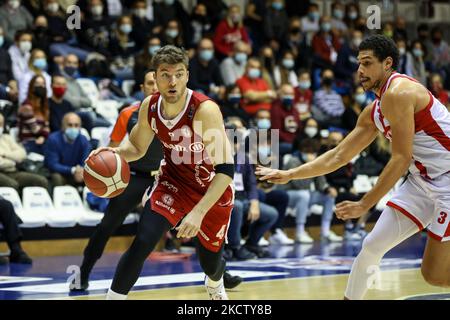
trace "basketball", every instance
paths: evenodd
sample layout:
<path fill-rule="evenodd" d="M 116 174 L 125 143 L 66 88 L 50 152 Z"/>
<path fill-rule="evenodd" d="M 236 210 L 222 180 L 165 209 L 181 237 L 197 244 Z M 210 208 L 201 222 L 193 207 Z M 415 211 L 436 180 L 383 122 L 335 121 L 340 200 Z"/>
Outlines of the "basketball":
<path fill-rule="evenodd" d="M 86 162 L 83 173 L 83 178 L 86 185 L 90 191 L 98 197 L 107 198 L 112 198 L 122 193 L 128 185 L 130 177 L 130 171 L 128 163 L 119 155 L 109 150 L 104 150 L 93 156 Z"/>

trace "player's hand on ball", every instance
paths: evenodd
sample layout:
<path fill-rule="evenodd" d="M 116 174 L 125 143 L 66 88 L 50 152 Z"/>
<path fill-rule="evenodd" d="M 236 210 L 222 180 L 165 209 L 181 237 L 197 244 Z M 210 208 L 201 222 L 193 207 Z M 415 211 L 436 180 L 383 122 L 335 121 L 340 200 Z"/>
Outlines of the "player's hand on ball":
<path fill-rule="evenodd" d="M 344 201 L 342 202 L 337 204 L 336 207 L 335 212 L 337 217 L 342 220 L 357 218 L 361 217 L 363 214 L 367 212 L 369 208 L 368 208 L 360 201 L 355 202 L 349 201 Z"/>
<path fill-rule="evenodd" d="M 102 147 L 98 148 L 92 151 L 91 152 L 87 158 L 86 158 L 85 162 L 87 162 L 91 157 L 96 155 L 102 151 L 108 150 L 114 152 L 116 152 L 116 148 L 108 147 Z"/>
<path fill-rule="evenodd" d="M 194 210 L 185 216 L 181 223 L 176 229 L 177 231 L 178 229 L 177 238 L 191 238 L 196 236 L 200 229 L 201 224 L 203 219 L 203 215 Z"/>
<path fill-rule="evenodd" d="M 269 168 L 263 167 L 258 165 L 254 173 L 258 176 L 262 176 L 258 180 L 264 181 L 268 181 L 269 183 L 278 184 L 284 184 L 288 183 L 291 179 L 289 174 L 288 171 Z"/>

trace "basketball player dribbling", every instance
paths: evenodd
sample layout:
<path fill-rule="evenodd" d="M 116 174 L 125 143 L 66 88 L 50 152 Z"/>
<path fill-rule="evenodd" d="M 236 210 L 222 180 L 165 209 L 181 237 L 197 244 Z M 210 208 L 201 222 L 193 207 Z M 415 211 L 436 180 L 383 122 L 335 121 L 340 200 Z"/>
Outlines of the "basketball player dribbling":
<path fill-rule="evenodd" d="M 127 142 L 116 148 L 100 148 L 92 152 L 91 156 L 105 149 L 115 151 L 128 162 L 141 158 L 146 152 L 155 135 L 163 143 L 164 155 L 155 184 L 146 191 L 142 200 L 144 210 L 141 216 L 136 236 L 130 247 L 121 258 L 118 264 L 111 287 L 107 294 L 107 299 L 125 299 L 138 278 L 145 261 L 163 234 L 173 227 L 177 230 L 177 237 L 197 238 L 197 251 L 201 267 L 205 273 L 205 286 L 211 300 L 228 300 L 223 283 L 223 274 L 225 270 L 225 261 L 222 257 L 223 245 L 226 235 L 234 199 L 234 191 L 232 187 L 234 168 L 232 149 L 226 134 L 222 116 L 218 105 L 205 96 L 187 88 L 188 76 L 188 57 L 184 50 L 168 45 L 159 50 L 152 59 L 159 91 L 144 100 L 139 111 L 138 122 L 132 130 Z"/>
<path fill-rule="evenodd" d="M 360 44 L 358 58 L 359 62 L 358 75 L 364 89 L 373 91 L 377 97 L 373 104 L 365 108 L 359 118 L 356 126 L 339 145 L 311 162 L 287 171 L 258 167 L 256 173 L 263 180 L 268 180 L 274 183 L 283 184 L 293 179 L 303 179 L 327 174 L 343 166 L 362 151 L 376 138 L 379 129 L 392 144 L 392 156 L 372 190 L 358 202 L 344 201 L 336 206 L 336 216 L 344 220 L 360 217 L 378 202 L 391 189 L 409 167 L 409 174 L 407 179 L 389 201 L 370 234 L 364 240 L 361 251 L 354 261 L 349 278 L 345 295 L 345 299 L 362 299 L 367 292 L 369 279 L 373 273 L 374 266 L 378 266 L 384 254 L 403 241 L 428 226 L 428 237 L 421 268 L 423 277 L 429 284 L 444 287 L 450 287 L 450 112 L 424 86 L 414 79 L 394 71 L 398 63 L 399 54 L 394 42 L 385 36 L 375 35 L 367 38 Z"/>

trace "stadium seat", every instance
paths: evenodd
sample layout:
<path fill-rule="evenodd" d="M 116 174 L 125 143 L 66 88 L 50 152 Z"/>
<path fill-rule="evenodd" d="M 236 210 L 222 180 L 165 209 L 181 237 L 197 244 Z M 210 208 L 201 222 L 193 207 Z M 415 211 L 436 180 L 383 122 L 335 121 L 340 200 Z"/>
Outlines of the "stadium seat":
<path fill-rule="evenodd" d="M 124 80 L 122 83 L 121 87 L 123 91 L 127 96 L 131 96 L 133 87 L 135 84 L 135 80 Z"/>
<path fill-rule="evenodd" d="M 24 210 L 20 197 L 18 193 L 14 188 L 6 187 L 0 187 L 0 196 L 1 196 L 12 203 L 16 213 L 19 216 L 23 223 L 20 226 L 24 228 L 34 228 L 41 227 L 45 226 L 46 222 L 45 216 L 39 212 L 28 210 Z"/>
<path fill-rule="evenodd" d="M 91 101 L 92 104 L 95 104 L 100 98 L 100 93 L 98 88 L 96 84 L 92 79 L 86 78 L 79 78 L 75 81 L 79 84 L 83 91 L 88 97 Z"/>
<path fill-rule="evenodd" d="M 366 175 L 357 175 L 355 180 L 353 182 L 353 186 L 354 188 L 357 193 L 365 193 L 371 190 L 372 188 L 372 184 L 368 176 Z"/>
<path fill-rule="evenodd" d="M 25 187 L 23 190 L 23 203 L 24 209 L 28 212 L 36 212 L 45 217 L 46 222 L 47 226 L 59 228 L 66 227 L 72 227 L 76 225 L 77 221 L 77 216 L 73 212 L 63 211 L 57 211 L 54 206 L 51 198 L 46 189 L 41 187 Z"/>
<path fill-rule="evenodd" d="M 124 224 L 131 224 L 136 222 L 137 221 L 136 216 L 137 215 L 133 213 L 129 213 L 123 223 Z M 87 210 L 91 210 L 87 201 L 87 196 L 88 192 L 90 192 L 88 188 L 86 187 L 84 187 L 83 192 L 83 204 L 84 206 Z"/>
<path fill-rule="evenodd" d="M 118 117 L 118 112 L 119 104 L 117 101 L 113 100 L 100 100 L 95 103 L 95 109 L 97 113 L 101 115 L 107 120 L 111 123 L 111 125 L 115 123 Z"/>
<path fill-rule="evenodd" d="M 110 139 L 110 135 L 111 129 L 106 127 L 93 127 L 91 131 L 91 138 L 98 141 L 98 147 L 108 146 Z"/>
<path fill-rule="evenodd" d="M 54 188 L 53 193 L 53 200 L 55 208 L 58 212 L 71 212 L 77 217 L 77 221 L 79 225 L 86 226 L 96 226 L 100 222 L 103 217 L 103 213 L 96 212 L 84 207 L 82 200 L 76 188 L 72 186 L 67 185 L 65 186 L 58 186 Z"/>

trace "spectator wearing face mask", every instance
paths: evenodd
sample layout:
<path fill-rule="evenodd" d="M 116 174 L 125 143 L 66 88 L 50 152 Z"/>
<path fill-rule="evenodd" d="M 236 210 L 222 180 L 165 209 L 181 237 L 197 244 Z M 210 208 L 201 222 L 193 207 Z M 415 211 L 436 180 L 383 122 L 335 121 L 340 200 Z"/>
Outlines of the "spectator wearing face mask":
<path fill-rule="evenodd" d="M 404 39 L 400 38 L 396 40 L 396 44 L 399 52 L 399 58 L 397 72 L 408 75 L 408 76 L 412 76 L 412 58 L 411 54 L 407 51 L 406 41 Z"/>
<path fill-rule="evenodd" d="M 259 60 L 255 58 L 250 58 L 247 63 L 246 72 L 243 77 L 237 80 L 236 85 L 240 88 L 243 98 L 241 102 L 241 105 L 244 111 L 251 116 L 255 115 L 260 110 L 271 110 L 271 103 L 276 97 L 276 93 L 269 89 L 269 85 L 261 77 L 261 64 Z"/>
<path fill-rule="evenodd" d="M 176 20 L 169 20 L 167 24 L 164 29 L 164 33 L 161 36 L 162 44 L 165 45 L 174 45 L 180 47 L 185 47 L 184 37 L 183 35 L 184 33 L 179 22 Z"/>
<path fill-rule="evenodd" d="M 313 118 L 309 118 L 304 120 L 300 126 L 300 128 L 297 132 L 296 136 L 293 142 L 293 150 L 297 150 L 305 145 L 306 145 L 312 148 L 314 153 L 318 153 L 320 149 L 321 143 L 321 137 L 320 133 L 321 129 L 317 121 Z"/>
<path fill-rule="evenodd" d="M 288 17 L 284 4 L 284 0 L 269 0 L 269 6 L 266 10 L 266 13 L 264 19 L 263 30 L 265 35 L 266 41 L 274 51 L 279 51 L 281 43 L 285 38 L 287 34 L 288 30 L 288 26 L 289 22 Z"/>
<path fill-rule="evenodd" d="M 251 48 L 246 42 L 240 41 L 235 43 L 233 48 L 233 52 L 231 56 L 224 59 L 220 64 L 220 70 L 225 86 L 229 87 L 235 85 L 236 81 L 244 75 L 248 58 L 251 52 Z"/>
<path fill-rule="evenodd" d="M 0 8 L 0 25 L 5 31 L 5 38 L 9 41 L 14 41 L 16 32 L 20 30 L 31 29 L 33 22 L 33 18 L 29 11 L 22 5 L 20 0 L 6 0 Z"/>
<path fill-rule="evenodd" d="M 28 72 L 29 68 L 28 65 L 30 57 L 30 53 L 32 48 L 32 33 L 28 31 L 23 30 L 16 33 L 14 39 L 14 44 L 7 50 L 11 58 L 13 75 L 15 80 L 18 82 L 24 73 Z"/>
<path fill-rule="evenodd" d="M 274 54 L 274 50 L 268 45 L 265 45 L 261 48 L 259 56 L 262 66 L 262 79 L 264 79 L 268 84 L 271 90 L 276 90 L 275 81 L 274 71 L 276 67 L 276 59 Z"/>
<path fill-rule="evenodd" d="M 189 15 L 180 1 L 176 0 L 163 0 L 158 2 L 153 1 L 154 13 L 154 21 L 156 26 L 162 28 L 161 31 L 168 30 L 163 26 L 168 26 L 170 21 L 176 21 L 178 26 L 177 27 L 181 38 L 179 41 L 184 44 L 189 44 L 192 33 L 190 24 Z M 165 35 L 161 35 L 162 38 Z"/>
<path fill-rule="evenodd" d="M 134 74 L 135 84 L 133 88 L 133 92 L 138 93 L 136 92 L 141 92 L 139 84 L 144 82 L 145 75 L 148 70 L 152 69 L 152 58 L 157 51 L 161 48 L 161 40 L 157 37 L 150 37 L 146 43 L 143 50 L 138 54 L 135 57 Z"/>
<path fill-rule="evenodd" d="M 331 19 L 331 28 L 336 32 L 337 32 L 338 36 L 342 36 L 347 30 L 348 28 L 344 21 L 345 12 L 345 8 L 343 4 L 339 1 L 334 1 L 331 5 L 332 18 Z"/>
<path fill-rule="evenodd" d="M 274 77 L 276 88 L 280 88 L 283 84 L 289 84 L 293 87 L 298 87 L 298 81 L 297 76 L 295 70 L 295 63 L 294 56 L 292 52 L 287 51 L 283 53 L 283 54 L 278 64 L 274 69 Z"/>
<path fill-rule="evenodd" d="M 238 117 L 247 123 L 250 119 L 249 115 L 241 108 L 241 102 L 242 96 L 239 87 L 235 86 L 236 87 L 229 87 L 227 90 L 226 96 L 224 101 L 221 105 L 221 111 L 224 118 L 234 117 Z"/>
<path fill-rule="evenodd" d="M 312 43 L 313 50 L 315 54 L 314 59 L 315 66 L 323 69 L 332 67 L 336 63 L 337 57 L 337 52 L 340 50 L 341 44 L 338 38 L 335 34 L 331 32 L 331 20 L 329 16 L 323 16 L 320 20 L 320 31 L 315 34 L 313 38 Z"/>
<path fill-rule="evenodd" d="M 13 137 L 4 131 L 5 129 L 5 121 L 4 117 L 0 112 L 0 187 L 9 187 L 13 188 L 19 192 L 21 192 L 24 187 L 31 186 L 38 186 L 46 188 L 49 186 L 46 178 L 37 174 L 18 170 L 17 167 L 27 156 L 26 152 L 23 146 L 15 141 Z"/>
<path fill-rule="evenodd" d="M 299 72 L 298 87 L 294 88 L 295 97 L 294 98 L 295 105 L 294 106 L 298 113 L 299 117 L 302 121 L 311 116 L 311 109 L 313 97 L 313 93 L 311 89 L 310 90 L 311 84 L 311 80 L 309 72 L 305 70 Z"/>
<path fill-rule="evenodd" d="M 360 17 L 360 12 L 359 5 L 355 2 L 351 2 L 345 5 L 345 15 L 344 22 L 347 27 L 351 30 L 355 30 L 357 27 L 357 22 Z"/>
<path fill-rule="evenodd" d="M 43 50 L 47 57 L 50 52 L 50 44 L 52 40 L 50 37 L 47 18 L 43 15 L 38 15 L 34 21 L 33 30 L 33 38 L 32 45 L 33 49 L 38 49 Z"/>
<path fill-rule="evenodd" d="M 295 63 L 295 68 L 296 72 L 299 68 L 310 70 L 312 65 L 312 60 L 313 52 L 311 46 L 307 44 L 306 40 L 306 36 L 301 27 L 301 19 L 298 17 L 292 17 L 289 22 L 289 27 L 288 32 L 283 42 L 280 51 L 283 52 L 290 51 L 293 55 Z"/>
<path fill-rule="evenodd" d="M 321 88 L 314 93 L 314 100 L 312 110 L 313 117 L 319 121 L 323 127 L 327 127 L 332 126 L 341 127 L 341 117 L 345 110 L 345 107 L 342 100 L 342 97 L 332 88 L 334 83 L 334 75 L 331 69 L 325 69 L 322 73 L 322 84 Z"/>
<path fill-rule="evenodd" d="M 137 0 L 133 2 L 132 11 L 132 30 L 130 34 L 131 38 L 135 41 L 137 49 L 145 48 L 147 41 L 148 37 L 161 31 L 161 27 L 157 28 L 153 21 L 148 19 L 147 14 L 148 9 L 146 0 Z M 136 81 L 137 85 L 138 84 L 143 82 Z"/>
<path fill-rule="evenodd" d="M 110 65 L 111 70 L 114 74 L 115 78 L 121 80 L 133 78 L 134 56 L 136 49 L 136 42 L 129 36 L 133 29 L 132 20 L 130 16 L 123 15 L 117 21 L 117 26 L 111 34 L 111 37 L 109 45 L 111 58 L 110 61 L 111 67 Z"/>
<path fill-rule="evenodd" d="M 47 91 L 47 98 L 51 98 L 51 79 L 50 75 L 45 71 L 48 69 L 47 58 L 45 54 L 42 50 L 38 49 L 34 49 L 31 53 L 28 66 L 28 71 L 23 74 L 20 78 L 18 82 L 19 92 L 19 103 L 23 103 L 27 96 L 28 89 L 30 81 L 35 75 L 41 75 L 45 80 L 45 84 Z"/>
<path fill-rule="evenodd" d="M 241 10 L 238 5 L 234 4 L 229 7 L 227 15 L 218 25 L 215 32 L 213 40 L 215 47 L 215 49 L 218 54 L 220 60 L 224 58 L 228 57 L 232 55 L 234 46 L 237 42 L 242 41 L 250 45 L 250 40 L 246 30 L 243 25 L 242 20 Z"/>
<path fill-rule="evenodd" d="M 188 87 L 194 90 L 202 92 L 207 95 L 216 100 L 222 100 L 225 96 L 225 91 L 218 61 L 214 57 L 214 49 L 213 42 L 207 38 L 203 38 L 199 43 L 196 54 L 194 56 L 189 65 L 189 76 Z"/>
<path fill-rule="evenodd" d="M 300 122 L 298 111 L 294 107 L 294 90 L 292 86 L 288 84 L 286 84 L 281 87 L 279 96 L 281 97 L 273 102 L 271 112 L 271 129 L 279 129 L 280 149 L 280 159 L 286 154 L 292 152 L 292 147 L 298 128 L 299 130 Z"/>
<path fill-rule="evenodd" d="M 337 60 L 334 69 L 335 74 L 337 80 L 343 82 L 347 86 L 351 88 L 356 84 L 359 83 L 359 79 L 357 79 L 357 74 L 358 64 L 357 57 L 360 43 L 362 42 L 363 36 L 362 32 L 358 30 L 353 30 L 351 40 L 344 42 L 344 43 L 338 53 Z"/>
<path fill-rule="evenodd" d="M 80 134 L 81 120 L 77 114 L 70 112 L 65 115 L 62 122 L 61 130 L 50 134 L 47 142 L 45 146 L 45 158 L 44 162 L 46 167 L 51 171 L 52 185 L 57 186 L 68 184 L 76 186 L 83 185 L 83 170 L 84 162 L 91 150 L 90 144 L 86 137 Z"/>
<path fill-rule="evenodd" d="M 53 132 L 60 130 L 61 125 L 64 115 L 70 112 L 74 112 L 74 109 L 70 102 L 63 98 L 67 89 L 67 81 L 63 76 L 59 75 L 52 76 L 52 95 L 49 100 L 50 120 L 50 131 Z"/>
<path fill-rule="evenodd" d="M 316 34 L 320 29 L 319 18 L 320 20 L 320 14 L 318 5 L 314 3 L 311 3 L 308 8 L 308 12 L 307 15 L 302 18 L 301 19 L 301 28 L 305 34 L 306 36 L 306 41 L 307 45 L 311 45 L 314 34 Z"/>
<path fill-rule="evenodd" d="M 45 78 L 41 75 L 36 75 L 30 80 L 28 88 L 28 93 L 26 99 L 19 109 L 18 114 L 19 139 L 26 149 L 27 153 L 32 152 L 43 154 L 43 146 L 49 133 L 49 113 L 47 93 Z"/>
<path fill-rule="evenodd" d="M 191 27 L 193 31 L 192 39 L 190 45 L 194 47 L 198 45 L 201 40 L 202 39 L 207 36 L 212 36 L 213 30 L 211 22 L 211 18 L 208 13 L 205 4 L 198 3 L 194 8 L 190 18 Z"/>
<path fill-rule="evenodd" d="M 346 108 L 342 116 L 342 128 L 349 131 L 353 130 L 355 127 L 359 116 L 362 111 L 366 106 L 370 106 L 371 100 L 369 99 L 361 86 L 358 86 L 355 90 L 352 96 L 352 101 L 351 105 Z"/>
<path fill-rule="evenodd" d="M 425 65 L 424 58 L 427 54 L 425 51 L 426 50 L 420 41 L 417 40 L 412 43 L 411 48 L 411 67 L 412 77 L 416 79 L 425 86 L 427 85 L 427 73 Z"/>

